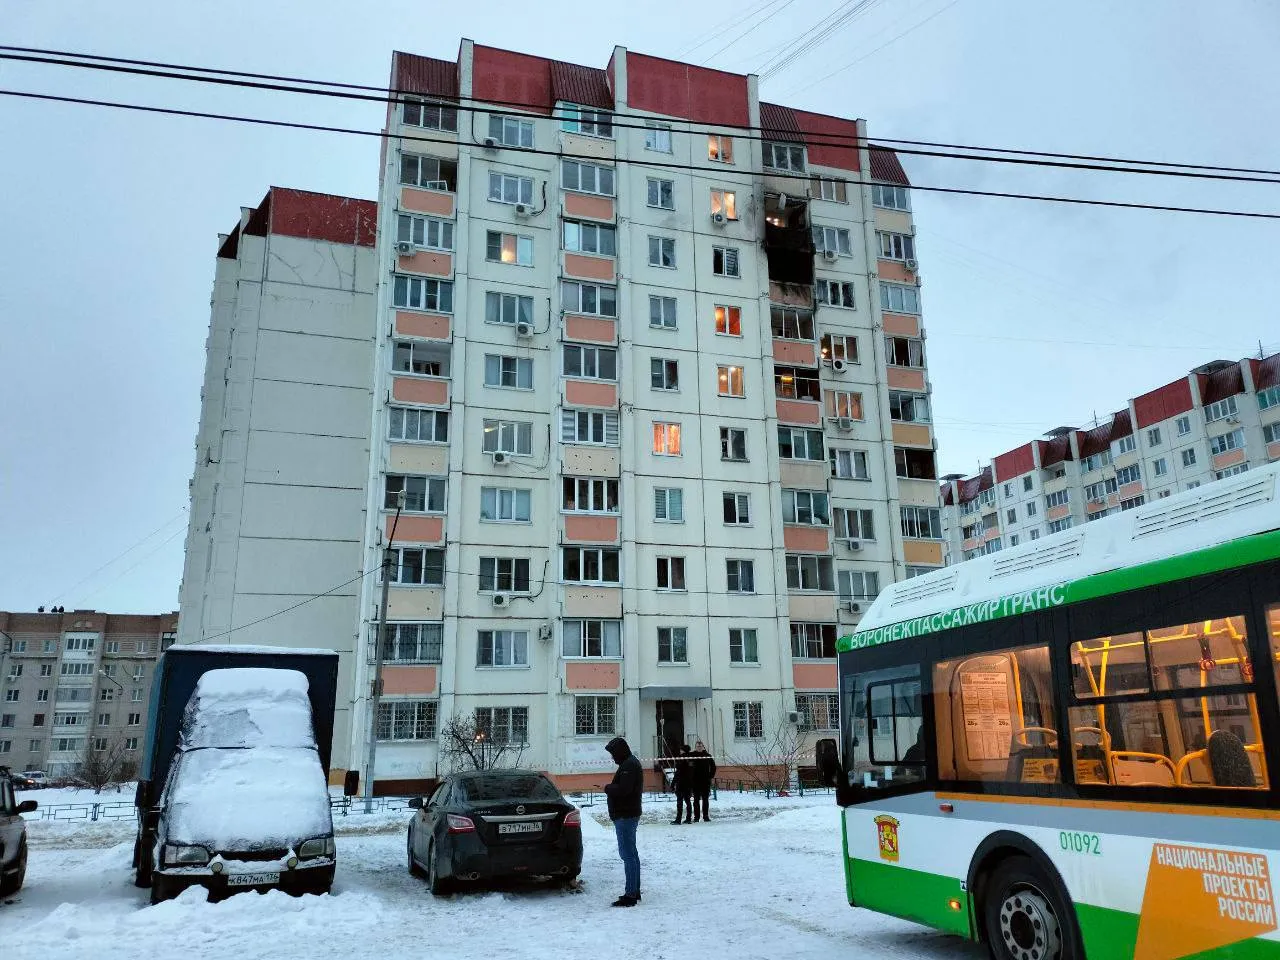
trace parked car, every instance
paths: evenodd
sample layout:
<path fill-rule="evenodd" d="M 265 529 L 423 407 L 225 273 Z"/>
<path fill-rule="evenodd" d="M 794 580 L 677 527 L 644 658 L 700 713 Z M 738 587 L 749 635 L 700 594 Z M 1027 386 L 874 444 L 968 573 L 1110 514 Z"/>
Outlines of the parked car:
<path fill-rule="evenodd" d="M 442 895 L 459 882 L 513 878 L 548 878 L 569 883 L 578 877 L 582 863 L 581 814 L 541 772 L 522 770 L 458 772 L 445 778 L 429 799 L 411 798 L 408 805 L 416 811 L 408 827 L 407 848 L 409 873 L 425 877 L 433 894 Z"/>
<path fill-rule="evenodd" d="M 24 881 L 28 853 L 25 822 L 21 814 L 37 810 L 37 802 L 29 800 L 17 802 L 13 782 L 13 775 L 6 772 L 0 775 L 0 897 L 10 896 L 20 889 Z"/>
<path fill-rule="evenodd" d="M 28 770 L 22 772 L 21 776 L 29 783 L 29 789 L 45 788 L 51 785 L 49 778 L 44 771 L 38 770 Z"/>
<path fill-rule="evenodd" d="M 316 747 L 306 675 L 297 670 L 247 667 L 209 670 L 201 676 L 184 713 L 179 740 L 159 804 L 152 851 L 151 899 L 154 904 L 177 895 L 190 886 L 202 885 L 216 898 L 245 890 L 279 889 L 291 893 L 325 893 L 332 885 L 336 861 L 327 779 Z"/>
<path fill-rule="evenodd" d="M 7 776 L 12 785 L 15 790 L 27 790 L 36 788 L 36 783 L 25 775 L 17 773 L 0 768 L 0 776 Z"/>

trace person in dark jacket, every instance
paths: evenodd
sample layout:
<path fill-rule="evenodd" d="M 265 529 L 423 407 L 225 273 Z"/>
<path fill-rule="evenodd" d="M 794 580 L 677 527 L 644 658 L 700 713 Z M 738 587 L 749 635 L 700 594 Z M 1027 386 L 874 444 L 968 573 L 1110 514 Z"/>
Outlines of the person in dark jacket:
<path fill-rule="evenodd" d="M 611 905 L 617 907 L 632 907 L 641 901 L 640 878 L 640 864 L 636 840 L 636 833 L 640 817 L 643 785 L 643 769 L 639 760 L 632 752 L 626 740 L 617 736 L 607 743 L 605 748 L 618 766 L 612 782 L 605 786 L 608 814 L 614 825 L 620 858 L 624 864 L 625 892 Z"/>
<path fill-rule="evenodd" d="M 706 750 L 702 740 L 697 740 L 694 751 L 689 755 L 690 781 L 693 803 L 693 822 L 698 822 L 699 818 L 709 822 L 709 798 L 713 781 L 717 767 L 713 758 Z"/>
<path fill-rule="evenodd" d="M 690 749 L 687 744 L 682 744 L 679 753 L 674 760 L 674 769 L 672 785 L 676 796 L 677 805 L 676 818 L 672 823 L 678 825 L 684 822 L 691 822 L 693 818 L 692 799 L 693 794 Z"/>

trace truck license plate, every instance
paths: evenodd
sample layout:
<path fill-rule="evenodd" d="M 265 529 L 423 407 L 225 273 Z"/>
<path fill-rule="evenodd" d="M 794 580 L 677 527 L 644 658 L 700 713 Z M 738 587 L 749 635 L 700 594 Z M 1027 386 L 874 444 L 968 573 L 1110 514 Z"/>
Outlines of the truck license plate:
<path fill-rule="evenodd" d="M 516 834 L 537 833 L 541 831 L 541 825 L 533 822 L 521 823 L 505 823 L 497 825 L 499 834 Z"/>
<path fill-rule="evenodd" d="M 236 874 L 228 875 L 227 880 L 228 886 L 250 886 L 279 884 L 280 875 L 276 873 L 263 873 L 261 874 Z"/>

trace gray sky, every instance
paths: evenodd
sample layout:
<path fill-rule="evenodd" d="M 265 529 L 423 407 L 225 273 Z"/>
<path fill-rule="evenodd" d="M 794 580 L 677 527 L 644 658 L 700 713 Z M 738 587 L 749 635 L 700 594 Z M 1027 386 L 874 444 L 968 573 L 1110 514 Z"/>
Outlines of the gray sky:
<path fill-rule="evenodd" d="M 273 184 L 375 198 L 377 140 L 0 99 L 0 208 L 6 224 L 0 250 L 0 609 L 34 609 L 39 603 L 143 613 L 176 608 L 216 239 Z M 918 193 L 914 197 L 941 471 L 963 471 L 1060 423 L 1079 425 L 1207 360 L 1280 350 L 1275 259 L 1280 223 Z M 1030 3 L 1018 0 L 874 0 L 860 16 L 761 87 L 764 99 L 868 121 L 871 135 L 1247 167 L 1280 168 L 1280 72 L 1266 66 L 1280 47 L 1280 10 L 1268 0 Z M 83 2 L 8 5 L 4 43 L 365 83 L 386 83 L 392 48 L 452 59 L 460 38 L 591 65 L 604 65 L 615 43 L 650 54 L 700 61 L 743 31 L 742 25 L 685 56 L 694 40 L 759 6 L 759 0 L 611 4 L 587 16 L 581 2 L 369 3 L 367 13 L 330 0 L 180 4 L 120 0 L 106 8 Z M 914 183 L 1280 212 L 1280 188 L 1036 169 L 903 157 Z M 0 62 L 0 87 L 379 128 L 378 106 Z M 839 6 L 841 0 L 794 0 L 708 64 L 741 72 L 758 71 L 773 51 Z"/>

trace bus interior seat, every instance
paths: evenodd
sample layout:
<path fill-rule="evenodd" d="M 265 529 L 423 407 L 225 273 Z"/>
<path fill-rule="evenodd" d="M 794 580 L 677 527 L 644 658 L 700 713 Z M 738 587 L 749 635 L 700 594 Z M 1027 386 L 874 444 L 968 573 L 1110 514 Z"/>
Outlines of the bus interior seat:
<path fill-rule="evenodd" d="M 1253 765 L 1242 740 L 1232 732 L 1224 730 L 1217 730 L 1211 735 L 1208 741 L 1207 752 L 1213 783 L 1218 786 L 1253 788 L 1257 786 Z"/>
<path fill-rule="evenodd" d="M 1176 772 L 1172 761 L 1165 756 L 1131 751 L 1113 751 L 1109 753 L 1110 768 L 1114 773 L 1114 782 L 1118 785 L 1143 786 L 1176 786 Z"/>

